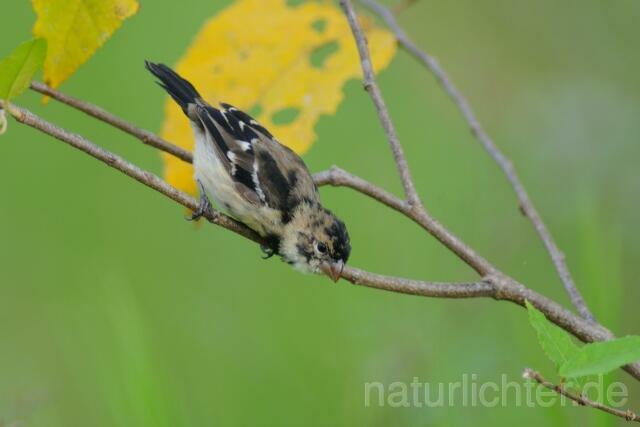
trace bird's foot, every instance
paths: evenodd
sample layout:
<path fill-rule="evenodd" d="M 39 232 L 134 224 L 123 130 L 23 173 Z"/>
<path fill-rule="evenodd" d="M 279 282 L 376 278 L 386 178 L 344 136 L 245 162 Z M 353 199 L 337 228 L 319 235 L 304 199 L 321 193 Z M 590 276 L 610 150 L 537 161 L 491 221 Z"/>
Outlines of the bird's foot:
<path fill-rule="evenodd" d="M 264 255 L 262 258 L 264 259 L 268 259 L 274 256 L 279 254 L 279 250 L 280 240 L 277 236 L 273 235 L 267 235 L 264 240 L 264 243 L 259 246 Z"/>
<path fill-rule="evenodd" d="M 203 217 L 213 217 L 213 208 L 206 194 L 206 192 L 200 180 L 197 180 L 199 191 L 199 203 L 197 208 L 190 217 L 186 218 L 189 221 L 196 221 Z"/>
<path fill-rule="evenodd" d="M 263 253 L 262 259 L 268 259 L 272 257 L 276 254 L 276 251 L 272 248 L 268 246 L 264 245 L 260 245 L 260 248 Z"/>

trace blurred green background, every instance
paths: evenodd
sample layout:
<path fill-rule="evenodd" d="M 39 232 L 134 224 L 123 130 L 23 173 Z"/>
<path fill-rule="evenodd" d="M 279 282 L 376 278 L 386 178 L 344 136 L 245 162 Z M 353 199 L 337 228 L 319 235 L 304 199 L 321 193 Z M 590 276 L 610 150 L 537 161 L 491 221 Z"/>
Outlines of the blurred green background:
<path fill-rule="evenodd" d="M 177 426 L 216 425 L 420 426 L 479 425 L 614 425 L 625 422 L 586 408 L 496 407 L 393 408 L 364 405 L 364 382 L 456 382 L 465 374 L 476 374 L 479 381 L 519 380 L 523 367 L 534 367 L 551 377 L 554 369 L 538 347 L 524 310 L 511 304 L 489 300 L 439 300 L 397 295 L 298 274 L 276 259 L 261 261 L 258 247 L 218 227 L 193 227 L 176 204 L 55 140 L 11 121 L 0 145 L 0 424 L 35 426 Z M 513 161 L 568 260 L 575 278 L 597 317 L 618 334 L 638 333 L 640 233 L 638 229 L 640 136 L 640 4 L 636 1 L 420 0 L 399 18 L 418 43 L 438 58 L 469 99 L 490 134 Z M 569 303 L 537 236 L 518 211 L 515 196 L 430 75 L 402 51 L 379 79 L 424 201 L 431 212 L 486 257 L 524 283 L 565 305 Z M 160 126 L 164 96 L 141 65 L 146 57 L 175 64 L 207 17 L 224 8 L 230 1 L 142 1 L 141 10 L 61 88 L 156 132 Z M 473 280 L 474 273 L 409 221 L 345 189 L 323 188 L 324 202 L 346 219 L 353 241 L 352 265 L 383 273 L 440 281 Z M 356 80 L 346 86 L 346 99 L 335 116 L 322 118 L 317 128 L 320 138 L 305 158 L 313 172 L 337 164 L 397 192 L 400 188 L 386 142 L 370 101 Z M 158 154 L 135 140 L 54 102 L 43 106 L 32 92 L 17 100 L 48 119 L 80 133 L 156 173 L 162 172 Z M 28 1 L 3 1 L 0 31 L 0 57 L 28 38 L 35 18 Z M 624 372 L 607 377 L 630 385 L 630 407 L 640 410 L 640 389 Z"/>

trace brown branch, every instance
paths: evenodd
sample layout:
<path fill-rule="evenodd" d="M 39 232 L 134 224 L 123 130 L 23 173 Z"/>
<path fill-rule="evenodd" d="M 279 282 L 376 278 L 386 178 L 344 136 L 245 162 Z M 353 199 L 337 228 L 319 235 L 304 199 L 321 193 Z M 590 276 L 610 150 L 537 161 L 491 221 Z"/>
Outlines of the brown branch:
<path fill-rule="evenodd" d="M 348 172 L 336 166 L 333 166 L 328 170 L 320 172 L 314 175 L 314 182 L 319 186 L 329 185 L 339 187 L 348 187 L 368 196 L 377 201 L 395 210 L 404 214 L 410 211 L 411 207 L 404 201 L 392 194 L 359 177 Z"/>
<path fill-rule="evenodd" d="M 188 163 L 192 163 L 193 159 L 192 153 L 163 139 L 151 132 L 140 128 L 125 120 L 118 117 L 98 106 L 62 93 L 40 82 L 33 81 L 31 84 L 31 89 L 37 92 L 52 98 L 115 127 L 137 138 L 143 143 L 168 153 Z"/>
<path fill-rule="evenodd" d="M 193 211 L 197 209 L 198 203 L 193 197 L 173 187 L 157 176 L 136 166 L 115 154 L 108 151 L 91 142 L 82 136 L 72 133 L 42 119 L 28 110 L 9 104 L 8 111 L 17 121 L 37 129 L 82 151 L 129 176 Z M 206 217 L 210 222 L 235 232 L 251 240 L 261 243 L 262 241 L 257 234 L 244 225 L 218 212 L 214 211 L 212 215 Z"/>
<path fill-rule="evenodd" d="M 196 199 L 172 186 L 157 176 L 143 169 L 104 149 L 85 138 L 61 128 L 22 108 L 9 103 L 8 111 L 17 121 L 38 130 L 72 146 L 84 152 L 143 184 L 155 190 L 190 210 L 196 210 L 198 203 Z M 484 282 L 459 284 L 455 283 L 447 283 L 427 282 L 381 275 L 346 266 L 343 271 L 343 278 L 353 283 L 380 289 L 409 294 L 451 298 L 474 297 L 491 297 L 493 292 L 493 285 Z M 209 222 L 223 227 L 257 243 L 264 243 L 263 239 L 243 224 L 213 209 L 212 214 L 206 216 Z"/>
<path fill-rule="evenodd" d="M 334 166 L 330 170 L 321 172 L 314 176 L 317 185 L 328 185 L 349 187 L 370 197 L 401 213 L 422 227 L 467 264 L 473 268 L 480 276 L 495 275 L 499 274 L 498 270 L 429 214 L 423 206 L 413 206 L 390 193 L 359 177 Z"/>
<path fill-rule="evenodd" d="M 342 277 L 354 284 L 398 293 L 443 298 L 472 298 L 485 297 L 513 302 L 524 307 L 524 301 L 528 300 L 548 317 L 553 322 L 585 342 L 613 339 L 613 334 L 602 326 L 590 323 L 575 315 L 565 308 L 499 272 L 494 272 L 484 277 L 482 281 L 473 283 L 442 283 L 421 281 L 377 274 L 351 267 L 345 267 Z M 197 202 L 194 198 L 170 185 L 155 175 L 94 144 L 82 136 L 72 133 L 46 121 L 25 109 L 9 104 L 7 110 L 18 121 L 49 135 L 86 153 L 160 193 L 189 209 L 193 210 L 197 208 Z M 476 254 L 438 223 L 436 227 L 430 222 L 435 220 L 429 217 L 425 219 L 422 210 L 416 210 L 385 191 L 355 176 L 336 168 L 320 174 L 316 177 L 321 183 L 349 186 L 405 214 L 426 228 L 430 228 L 441 234 L 443 244 L 453 251 Z M 244 225 L 214 210 L 207 220 L 236 233 L 255 242 L 263 243 L 259 236 Z M 629 365 L 623 368 L 634 377 L 640 380 L 640 365 Z"/>
<path fill-rule="evenodd" d="M 482 276 L 495 273 L 496 269 L 487 261 L 476 253 L 453 234 L 445 229 L 441 224 L 427 213 L 423 206 L 413 206 L 388 192 L 368 182 L 337 167 L 334 167 L 328 171 L 322 172 L 316 175 L 316 182 L 318 186 L 327 184 L 350 187 L 370 196 L 388 206 L 400 212 L 418 224 L 444 244 Z M 168 142 L 145 130 L 138 128 L 134 125 L 108 112 L 96 105 L 72 97 L 39 82 L 32 82 L 31 88 L 36 91 L 61 102 L 137 137 L 144 143 L 152 141 L 149 145 L 174 155 L 190 163 L 192 162 L 192 154 L 187 151 Z"/>
<path fill-rule="evenodd" d="M 454 84 L 437 60 L 419 48 L 411 39 L 398 23 L 393 13 L 375 0 L 359 0 L 366 6 L 382 18 L 394 34 L 400 45 L 423 64 L 436 78 L 438 82 L 457 107 L 470 128 L 472 133 L 504 173 L 516 194 L 521 211 L 529 219 L 544 245 L 572 302 L 582 317 L 594 323 L 595 318 L 588 308 L 581 294 L 577 288 L 566 263 L 565 257 L 558 247 L 520 180 L 510 160 L 503 154 L 483 128 L 470 106 L 467 100 Z"/>
<path fill-rule="evenodd" d="M 404 183 L 406 178 L 405 193 L 416 195 L 413 199 L 409 197 L 408 203 L 410 210 L 406 215 L 418 223 L 484 277 L 485 281 L 494 285 L 493 298 L 509 300 L 524 307 L 525 299 L 544 312 L 548 319 L 586 342 L 613 339 L 613 334 L 594 320 L 573 283 L 564 283 L 571 296 L 577 295 L 583 304 L 577 304 L 578 309 L 584 311 L 583 318 L 576 317 L 558 304 L 531 290 L 498 270 L 432 217 L 428 213 L 415 192 L 415 188 L 405 163 L 397 159 L 404 160 L 403 152 L 374 76 L 366 41 L 353 6 L 350 0 L 341 0 L 340 3 L 351 27 L 360 56 L 364 77 L 364 85 L 371 95 L 377 110 L 379 118 L 385 130 Z M 506 166 L 505 172 L 510 180 L 514 178 L 518 184 L 515 188 L 519 197 L 523 194 L 528 198 L 510 163 L 497 148 L 482 129 L 469 108 L 463 109 L 463 113 L 467 112 L 471 114 L 465 116 L 476 134 L 492 156 L 497 156 L 498 163 L 501 167 Z M 627 365 L 623 368 L 635 378 L 640 380 L 640 363 Z M 448 84 L 445 88 L 454 88 L 455 101 L 465 101 L 458 106 L 469 107 L 465 100 L 452 84 Z M 363 183 L 352 180 L 350 187 L 363 190 Z M 450 82 L 440 67 L 438 76 L 446 78 L 445 83 Z M 543 222 L 534 219 L 533 224 L 544 226 Z M 558 259 L 555 252 L 550 252 L 554 262 Z M 547 238 L 553 243 L 548 232 L 542 236 Z M 534 206 L 529 202 L 529 206 L 523 206 L 523 210 Z M 395 22 L 393 15 L 389 14 L 391 21 Z M 541 309 L 543 305 L 547 310 Z M 406 176 L 401 174 L 406 171 Z"/>
<path fill-rule="evenodd" d="M 397 277 L 382 275 L 366 271 L 352 267 L 345 267 L 341 277 L 353 284 L 392 292 L 430 297 L 460 299 L 465 298 L 494 297 L 495 292 L 495 288 L 492 283 L 483 281 L 470 283 L 432 282 L 428 282 Z"/>
<path fill-rule="evenodd" d="M 614 335 L 601 325 L 587 323 L 558 304 L 531 290 L 500 272 L 432 217 L 428 213 L 417 197 L 411 178 L 407 175 L 415 199 L 404 201 L 365 180 L 333 166 L 330 170 L 315 175 L 318 185 L 326 184 L 350 187 L 398 211 L 420 225 L 483 276 L 483 280 L 475 283 L 435 283 L 375 274 L 351 267 L 345 267 L 342 276 L 351 283 L 394 292 L 431 297 L 450 298 L 467 298 L 486 297 L 513 302 L 522 306 L 527 299 L 539 309 L 553 322 L 585 342 L 611 339 Z M 197 200 L 171 186 L 156 176 L 97 146 L 79 135 L 73 134 L 43 120 L 24 109 L 9 105 L 9 111 L 19 121 L 57 138 L 87 153 L 192 210 L 196 208 Z M 142 135 L 146 132 L 106 112 L 98 107 L 66 96 L 52 90 L 47 93 L 68 104 L 136 136 Z M 385 126 L 394 154 L 400 153 L 400 160 L 405 158 L 377 86 L 373 86 L 375 94 L 372 98 L 379 112 L 379 117 Z M 263 243 L 259 236 L 242 224 L 218 212 L 214 211 L 207 219 L 212 222 L 259 243 Z M 636 378 L 640 380 L 640 365 L 628 365 L 624 369 Z M 357 20 L 351 19 L 355 36 L 362 35 Z M 154 144 L 155 147 L 170 152 L 171 145 L 164 140 L 164 144 Z M 355 17 L 350 2 L 344 2 L 343 7 Z M 401 162 L 397 164 L 403 178 L 402 172 L 408 172 Z M 368 52 L 364 45 L 363 62 L 367 62 Z M 190 160 L 190 155 L 182 159 Z"/>
<path fill-rule="evenodd" d="M 614 335 L 601 325 L 577 316 L 555 302 L 535 292 L 499 271 L 431 216 L 419 200 L 399 141 L 378 87 L 375 82 L 366 43 L 350 0 L 342 0 L 341 4 L 347 14 L 360 52 L 365 80 L 365 86 L 370 93 L 388 137 L 404 187 L 407 200 L 403 200 L 363 179 L 335 167 L 314 176 L 317 184 L 349 187 L 376 200 L 408 217 L 421 226 L 483 276 L 482 281 L 471 283 L 445 283 L 429 282 L 382 275 L 350 267 L 344 269 L 342 277 L 354 284 L 393 292 L 430 297 L 449 298 L 470 298 L 487 297 L 523 305 L 527 299 L 554 323 L 586 342 L 611 339 Z M 54 137 L 88 154 L 192 210 L 197 209 L 196 199 L 170 185 L 155 175 L 138 167 L 118 156 L 105 150 L 79 135 L 64 130 L 19 107 L 9 104 L 6 108 L 18 121 Z M 63 95 L 54 90 L 55 98 L 133 135 L 150 145 L 168 152 L 190 162 L 193 158 L 189 152 L 180 153 L 178 148 L 150 133 L 142 130 L 95 106 Z M 526 370 L 526 374 L 541 384 L 583 405 L 591 406 L 631 421 L 638 421 L 638 416 L 630 411 L 621 411 L 572 394 L 566 390 L 547 381 L 534 371 Z M 244 225 L 214 210 L 207 218 L 210 222 L 228 229 L 255 242 L 262 243 L 262 239 Z M 504 170 L 520 198 L 522 193 L 529 200 L 509 162 L 486 136 L 496 153 L 488 150 Z M 624 367 L 633 377 L 640 380 L 640 365 L 635 364 Z M 535 215 L 527 214 L 535 226 L 537 221 L 544 227 L 537 213 L 529 201 Z M 484 133 L 478 124 L 479 133 L 474 132 L 481 141 Z M 523 203 L 523 210 L 527 213 L 527 207 Z M 551 239 L 545 227 L 546 234 Z"/>
<path fill-rule="evenodd" d="M 588 406 L 603 411 L 631 422 L 640 422 L 640 416 L 628 409 L 625 411 L 614 408 L 591 400 L 582 395 L 577 395 L 572 393 L 560 385 L 553 384 L 544 378 L 540 373 L 529 368 L 526 368 L 523 373 L 523 377 L 527 379 L 532 379 L 544 387 L 568 398 L 583 406 Z"/>
<path fill-rule="evenodd" d="M 440 242 L 483 276 L 483 286 L 476 284 L 464 291 L 436 286 L 419 287 L 419 291 L 414 291 L 416 282 L 410 280 L 370 274 L 365 281 L 359 281 L 359 276 L 354 276 L 351 269 L 342 276 L 352 282 L 356 281 L 360 284 L 396 292 L 443 298 L 480 297 L 489 297 L 512 302 L 524 307 L 526 299 L 543 312 L 551 321 L 585 342 L 608 340 L 615 337 L 610 331 L 598 324 L 592 324 L 570 312 L 555 302 L 532 290 L 500 272 L 493 266 L 422 209 L 416 209 L 392 194 L 361 178 L 335 166 L 313 176 L 318 186 L 327 185 L 347 187 L 359 192 L 395 210 L 415 222 L 437 238 Z M 635 378 L 640 380 L 640 364 L 634 364 L 623 368 Z"/>
<path fill-rule="evenodd" d="M 400 175 L 406 199 L 410 205 L 420 205 L 420 201 L 412 179 L 406 158 L 387 108 L 376 81 L 366 39 L 359 22 L 350 0 L 340 0 L 341 6 L 345 12 L 355 39 L 360 57 L 364 79 L 363 84 L 365 89 L 369 94 L 375 106 L 378 116 L 386 134 L 390 145 L 396 166 Z"/>

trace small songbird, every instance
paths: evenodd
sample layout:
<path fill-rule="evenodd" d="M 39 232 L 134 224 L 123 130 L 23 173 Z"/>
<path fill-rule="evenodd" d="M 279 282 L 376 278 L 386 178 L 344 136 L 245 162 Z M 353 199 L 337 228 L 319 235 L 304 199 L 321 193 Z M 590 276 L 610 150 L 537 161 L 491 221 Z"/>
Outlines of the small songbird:
<path fill-rule="evenodd" d="M 195 176 L 200 192 L 200 204 L 192 219 L 197 219 L 211 209 L 208 196 L 224 211 L 254 230 L 269 243 L 262 249 L 270 256 L 276 254 L 299 270 L 304 272 L 325 273 L 337 282 L 351 251 L 349 236 L 344 223 L 321 205 L 319 193 L 303 160 L 289 148 L 279 143 L 268 130 L 247 114 L 229 104 L 221 103 L 219 110 L 203 100 L 193 85 L 164 64 L 156 64 L 146 61 L 146 68 L 160 80 L 160 84 L 179 105 L 190 121 L 195 139 L 194 163 Z"/>

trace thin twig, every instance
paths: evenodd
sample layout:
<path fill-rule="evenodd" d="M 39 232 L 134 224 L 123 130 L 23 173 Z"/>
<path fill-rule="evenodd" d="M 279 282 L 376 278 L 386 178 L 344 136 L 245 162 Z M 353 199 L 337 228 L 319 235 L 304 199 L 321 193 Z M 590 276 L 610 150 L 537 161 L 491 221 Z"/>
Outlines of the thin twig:
<path fill-rule="evenodd" d="M 397 23 L 392 13 L 374 0 L 360 0 L 383 18 L 394 32 L 400 44 L 425 63 L 438 78 L 441 83 L 460 108 L 475 135 L 482 141 L 489 142 L 487 150 L 497 156 L 496 161 L 507 168 L 505 172 L 519 197 L 523 211 L 530 218 L 549 251 L 573 304 L 577 307 L 582 316 L 589 320 L 594 320 L 575 285 L 564 260 L 564 256 L 558 249 L 520 182 L 511 164 L 501 153 L 482 129 L 465 99 L 458 91 L 436 61 L 424 52 L 420 51 Z M 177 146 L 108 112 L 100 107 L 65 94 L 42 83 L 33 81 L 31 85 L 32 89 L 107 123 L 137 138 L 144 143 L 173 155 L 189 163 L 193 161 L 192 153 Z M 395 158 L 404 184 L 408 180 L 410 187 L 414 188 L 403 152 L 381 95 L 374 78 L 364 37 L 357 24 L 354 30 L 354 36 L 361 35 L 358 45 L 361 56 L 364 45 L 363 71 L 370 79 L 365 78 L 365 86 L 371 93 L 380 117 L 389 138 Z M 451 240 L 449 235 L 442 233 L 442 226 L 425 211 L 412 218 L 442 242 L 449 242 L 448 247 L 458 248 L 452 250 L 482 275 L 492 274 L 495 270 L 487 261 L 477 255 L 456 238 Z M 386 197 L 378 198 L 364 190 L 368 183 L 360 178 L 352 176 L 347 178 L 344 171 L 331 170 L 324 173 L 331 173 L 332 185 L 344 185 L 369 195 L 393 208 L 406 214 L 411 208 L 398 198 L 383 190 Z M 320 179 L 329 177 L 318 175 Z M 414 190 L 415 201 L 418 197 Z M 392 200 L 392 204 L 385 203 Z"/>
<path fill-rule="evenodd" d="M 546 388 L 556 392 L 583 406 L 587 406 L 592 407 L 624 419 L 631 422 L 640 422 L 640 416 L 628 409 L 624 411 L 591 400 L 582 395 L 577 395 L 572 393 L 560 385 L 554 384 L 544 378 L 540 373 L 529 368 L 526 368 L 523 373 L 523 377 L 527 379 L 532 379 Z"/>
<path fill-rule="evenodd" d="M 366 195 L 401 213 L 422 227 L 473 269 L 481 276 L 497 275 L 499 273 L 495 267 L 429 214 L 423 206 L 412 206 L 390 193 L 359 177 L 334 166 L 329 170 L 313 175 L 317 185 L 327 185 L 349 187 Z"/>
<path fill-rule="evenodd" d="M 168 153 L 188 163 L 192 163 L 193 159 L 192 153 L 163 139 L 151 132 L 140 128 L 127 121 L 120 118 L 98 106 L 62 93 L 54 89 L 43 83 L 33 81 L 31 84 L 31 89 L 74 108 L 115 127 L 137 138 L 144 143 Z"/>
<path fill-rule="evenodd" d="M 399 172 L 404 190 L 405 196 L 410 205 L 420 205 L 420 200 L 414 185 L 406 158 L 387 108 L 376 81 L 366 39 L 350 0 L 340 0 L 341 6 L 345 12 L 355 39 L 360 57 L 364 79 L 363 83 L 364 87 L 370 95 L 375 106 L 378 116 L 388 138 L 396 165 Z"/>
<path fill-rule="evenodd" d="M 577 288 L 566 263 L 565 257 L 558 247 L 520 180 L 510 160 L 503 154 L 483 128 L 470 106 L 467 100 L 457 88 L 437 60 L 419 48 L 410 38 L 398 23 L 393 13 L 375 0 L 359 0 L 366 6 L 382 18 L 394 34 L 400 45 L 426 66 L 429 71 L 435 76 L 438 82 L 457 107 L 474 135 L 491 157 L 498 165 L 506 176 L 517 196 L 522 213 L 529 219 L 544 245 L 572 302 L 582 317 L 594 323 L 595 318 L 588 308 L 581 294 Z"/>
<path fill-rule="evenodd" d="M 198 203 L 193 197 L 177 189 L 152 173 L 142 169 L 115 154 L 108 151 L 79 135 L 61 128 L 22 108 L 9 103 L 8 108 L 9 113 L 19 122 L 34 128 L 74 147 L 118 170 L 128 176 L 155 190 L 190 210 L 196 210 Z M 343 271 L 343 278 L 353 283 L 380 289 L 409 294 L 450 298 L 477 297 L 492 297 L 494 286 L 487 282 L 467 283 L 449 283 L 427 282 L 381 275 L 367 272 L 356 268 L 345 267 Z M 205 217 L 212 223 L 227 229 L 260 244 L 266 243 L 256 233 L 244 225 L 229 217 L 217 211 L 212 209 L 212 213 Z"/>
<path fill-rule="evenodd" d="M 136 166 L 115 154 L 100 147 L 81 136 L 70 132 L 42 119 L 28 110 L 9 104 L 8 111 L 18 122 L 25 124 L 67 143 L 131 177 L 149 187 L 161 193 L 185 207 L 193 211 L 197 209 L 198 201 L 186 193 L 173 187 L 157 176 Z M 210 222 L 228 229 L 256 242 L 262 243 L 262 239 L 254 232 L 244 225 L 214 210 L 212 215 L 206 216 Z"/>
<path fill-rule="evenodd" d="M 537 307 L 545 306 L 549 311 L 542 310 L 549 319 L 566 330 L 581 331 L 589 328 L 589 334 L 595 331 L 596 335 L 581 335 L 580 331 L 574 335 L 586 342 L 613 339 L 613 334 L 594 320 L 573 282 L 565 285 L 572 298 L 577 295 L 583 305 L 572 299 L 572 303 L 576 306 L 583 317 L 579 318 L 566 311 L 563 307 L 526 287 L 498 270 L 432 217 L 427 212 L 415 191 L 415 187 L 408 171 L 408 167 L 403 167 L 404 154 L 374 77 L 366 41 L 353 6 L 350 0 L 340 0 L 352 30 L 360 56 L 365 82 L 365 87 L 372 96 L 380 120 L 387 134 L 398 167 L 402 175 L 406 194 L 414 194 L 415 198 L 408 197 L 408 203 L 412 208 L 410 212 L 404 214 L 420 224 L 443 244 L 484 276 L 484 280 L 491 283 L 495 286 L 493 297 L 497 299 L 505 299 L 524 306 L 524 301 L 529 300 Z M 519 185 L 514 187 L 519 198 L 523 193 L 528 201 L 528 196 L 518 179 L 510 163 L 502 154 L 483 131 L 462 95 L 457 90 L 453 93 L 463 101 L 460 105 L 472 129 L 484 144 L 492 156 L 497 156 L 498 163 L 512 183 L 513 177 Z M 568 275 L 563 257 L 558 257 L 559 252 L 548 232 L 541 234 L 545 243 L 551 242 L 556 250 L 549 252 L 555 264 L 559 260 Z M 623 369 L 639 380 L 640 363 L 626 365 Z M 435 75 L 445 78 L 444 83 L 451 82 L 438 66 L 440 73 Z M 543 221 L 533 218 L 534 225 L 544 227 Z M 353 188 L 362 187 L 361 183 L 353 182 Z M 522 208 L 533 207 L 530 201 Z M 405 182 L 402 172 L 407 172 Z M 597 331 L 590 328 L 584 326 L 593 326 Z M 391 14 L 392 23 L 396 21 Z M 561 279 L 566 279 L 561 272 Z"/>
<path fill-rule="evenodd" d="M 551 300 L 499 272 L 486 275 L 481 282 L 471 283 L 435 283 L 382 275 L 365 271 L 352 267 L 345 267 L 341 276 L 354 284 L 400 293 L 442 298 L 469 298 L 488 297 L 498 300 L 510 301 L 524 307 L 524 301 L 528 300 L 541 311 L 553 322 L 583 341 L 587 342 L 613 339 L 613 334 L 603 326 L 588 322 Z M 164 195 L 190 210 L 197 209 L 197 201 L 192 197 L 170 185 L 155 175 L 138 167 L 116 155 L 99 147 L 82 136 L 72 133 L 44 120 L 26 109 L 9 104 L 7 110 L 18 121 L 34 128 L 74 147 L 90 155 Z M 403 207 L 408 205 L 374 185 L 347 173 L 334 181 L 330 170 L 318 176 L 326 183 L 349 186 L 374 198 L 386 200 L 389 207 Z M 259 236 L 244 225 L 214 210 L 207 220 L 236 233 L 255 242 L 263 243 Z M 442 243 L 454 252 L 459 251 L 476 254 L 443 226 L 436 222 Z M 634 363 L 623 368 L 635 378 L 640 380 L 640 366 Z M 415 214 L 420 221 L 426 221 L 425 226 L 432 227 L 429 222 L 436 219 L 421 220 L 421 214 Z M 399 211 L 408 216 L 416 210 Z"/>
<path fill-rule="evenodd" d="M 384 275 L 369 272 L 353 267 L 345 267 L 341 277 L 353 284 L 398 293 L 431 297 L 456 299 L 467 298 L 493 298 L 495 294 L 495 286 L 489 281 L 484 281 L 467 283 L 435 282 L 428 282 Z"/>
<path fill-rule="evenodd" d="M 339 187 L 348 187 L 368 196 L 395 210 L 404 214 L 411 208 L 407 203 L 389 192 L 367 181 L 336 166 L 332 166 L 329 170 L 324 171 L 314 174 L 314 182 L 319 186 L 329 185 Z"/>

